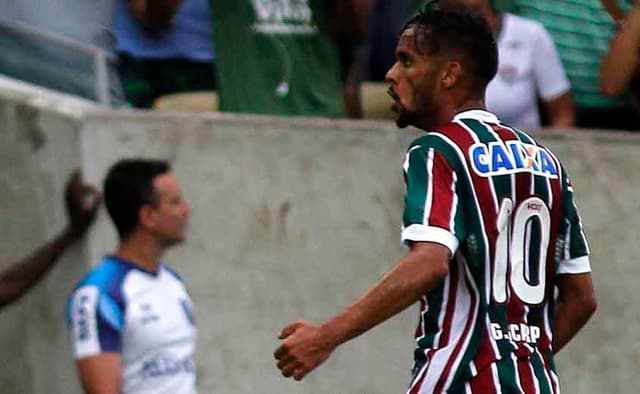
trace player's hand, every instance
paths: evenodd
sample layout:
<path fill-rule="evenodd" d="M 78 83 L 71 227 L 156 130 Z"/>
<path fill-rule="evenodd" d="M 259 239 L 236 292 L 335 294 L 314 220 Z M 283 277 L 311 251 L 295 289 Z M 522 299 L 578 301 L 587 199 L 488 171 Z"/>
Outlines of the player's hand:
<path fill-rule="evenodd" d="M 67 181 L 65 189 L 65 202 L 69 223 L 69 229 L 74 236 L 78 237 L 83 235 L 94 221 L 102 198 L 101 194 L 93 186 L 83 183 L 80 171 L 76 169 L 70 176 Z"/>
<path fill-rule="evenodd" d="M 331 354 L 336 347 L 326 333 L 321 328 L 316 326 L 309 322 L 300 320 L 284 328 L 280 333 L 279 338 L 284 340 L 280 347 L 275 351 L 274 356 L 278 361 L 277 366 L 285 377 L 292 377 L 296 380 L 301 380 L 309 373 L 325 361 Z"/>

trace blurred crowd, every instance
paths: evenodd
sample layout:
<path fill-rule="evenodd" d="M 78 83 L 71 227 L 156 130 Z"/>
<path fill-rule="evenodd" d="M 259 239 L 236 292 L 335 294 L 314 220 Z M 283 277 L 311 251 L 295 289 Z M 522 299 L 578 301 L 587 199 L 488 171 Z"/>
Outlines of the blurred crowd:
<path fill-rule="evenodd" d="M 90 12 L 86 5 L 73 6 L 76 0 L 62 0 L 68 13 L 74 14 L 74 29 L 69 36 L 107 49 L 113 53 L 112 102 L 133 107 L 176 110 L 211 110 L 244 113 L 362 118 L 391 117 L 384 82 L 386 72 L 395 61 L 394 50 L 398 34 L 406 20 L 424 6 L 426 0 L 157 0 L 102 0 L 98 11 Z M 435 0 L 443 7 L 467 7 L 484 16 L 494 32 L 499 49 L 499 71 L 487 90 L 486 105 L 509 124 L 528 130 L 546 126 L 640 130 L 640 111 L 638 105 L 638 52 L 640 41 L 640 1 L 622 0 Z M 30 20 L 28 2 L 10 6 L 17 19 Z M 30 22 L 42 25 L 50 22 L 31 18 Z"/>

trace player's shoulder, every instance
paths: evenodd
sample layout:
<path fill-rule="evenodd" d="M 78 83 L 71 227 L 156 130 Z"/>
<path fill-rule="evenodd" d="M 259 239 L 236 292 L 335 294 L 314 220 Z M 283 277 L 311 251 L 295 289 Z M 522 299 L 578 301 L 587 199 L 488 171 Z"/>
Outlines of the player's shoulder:
<path fill-rule="evenodd" d="M 66 311 L 67 315 L 67 320 L 70 322 L 79 317 L 76 313 L 85 313 L 81 311 L 96 309 L 106 318 L 112 319 L 115 322 L 119 322 L 116 326 L 122 322 L 122 311 L 126 306 L 125 298 L 123 295 L 122 285 L 128 274 L 133 268 L 131 264 L 110 256 L 107 256 L 78 283 L 68 298 Z"/>
<path fill-rule="evenodd" d="M 454 130 L 458 127 L 453 124 L 449 124 L 429 132 L 413 140 L 406 151 L 410 152 L 417 149 L 424 151 L 432 149 L 442 152 L 447 152 L 457 144 L 457 135 L 456 137 L 457 130 Z"/>
<path fill-rule="evenodd" d="M 464 155 L 463 150 L 457 143 L 454 136 L 449 133 L 447 126 L 432 132 L 429 132 L 415 139 L 409 146 L 406 152 L 404 164 L 405 171 L 414 166 L 424 167 L 423 163 L 433 160 L 443 160 L 455 170 L 461 169 Z"/>
<path fill-rule="evenodd" d="M 105 256 L 99 264 L 88 273 L 77 285 L 74 290 L 75 294 L 87 288 L 95 288 L 99 293 L 107 295 L 117 299 L 121 298 L 121 294 L 122 284 L 127 276 L 133 268 L 130 264 L 111 256 Z"/>

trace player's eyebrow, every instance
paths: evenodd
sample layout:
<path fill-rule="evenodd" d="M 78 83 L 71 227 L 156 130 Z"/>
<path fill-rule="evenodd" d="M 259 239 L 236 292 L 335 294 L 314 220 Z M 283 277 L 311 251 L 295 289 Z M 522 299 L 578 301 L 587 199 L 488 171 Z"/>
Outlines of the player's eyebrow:
<path fill-rule="evenodd" d="M 411 56 L 409 52 L 402 49 L 397 49 L 395 53 L 395 58 L 398 60 L 407 60 L 411 59 Z"/>

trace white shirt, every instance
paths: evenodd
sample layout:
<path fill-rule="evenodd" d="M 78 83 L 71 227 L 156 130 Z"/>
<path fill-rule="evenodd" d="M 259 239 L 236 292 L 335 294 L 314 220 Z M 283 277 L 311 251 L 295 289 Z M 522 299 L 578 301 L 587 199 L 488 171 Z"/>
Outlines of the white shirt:
<path fill-rule="evenodd" d="M 538 128 L 540 124 L 540 117 L 538 111 L 536 99 L 538 94 L 544 101 L 550 101 L 570 91 L 570 85 L 556 49 L 550 36 L 541 24 L 533 20 L 506 13 L 502 17 L 501 31 L 497 40 L 499 62 L 497 74 L 487 87 L 486 96 L 487 109 L 497 114 L 504 123 L 524 129 Z"/>
<path fill-rule="evenodd" d="M 193 359 L 196 334 L 191 301 L 180 278 L 165 265 L 161 265 L 155 275 L 147 272 L 130 263 L 114 257 L 106 257 L 78 286 L 71 296 L 68 311 L 75 357 L 80 359 L 106 352 L 121 353 L 122 381 L 121 393 L 126 394 L 195 394 L 195 367 Z"/>

